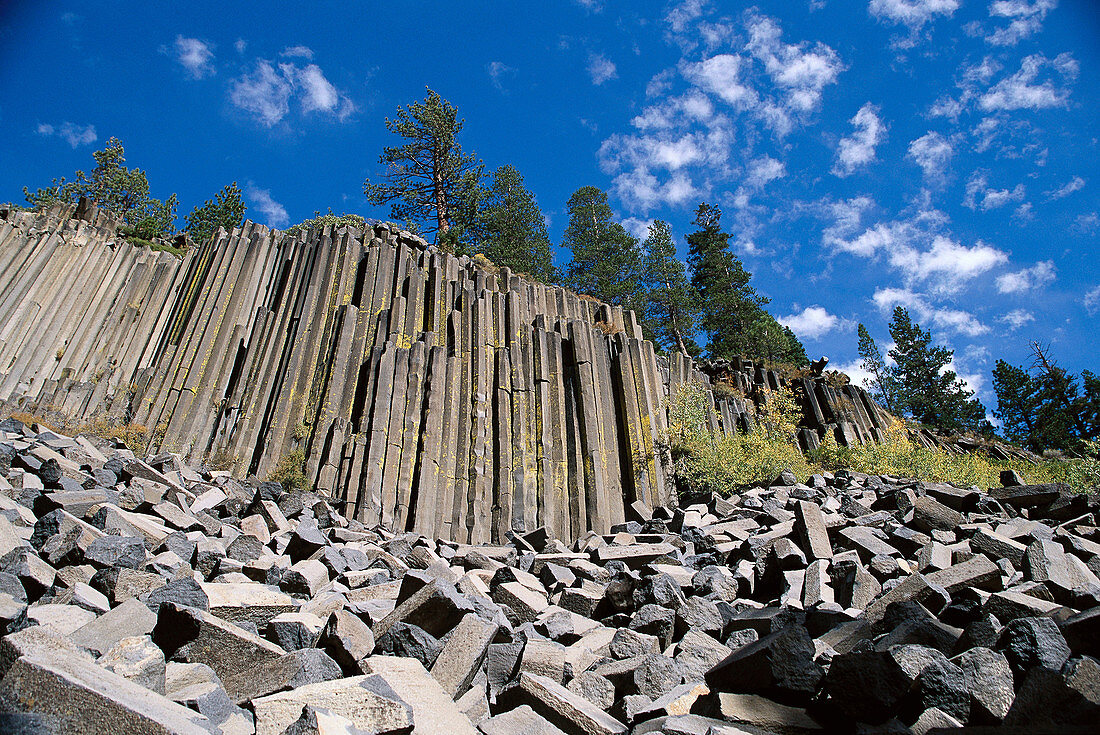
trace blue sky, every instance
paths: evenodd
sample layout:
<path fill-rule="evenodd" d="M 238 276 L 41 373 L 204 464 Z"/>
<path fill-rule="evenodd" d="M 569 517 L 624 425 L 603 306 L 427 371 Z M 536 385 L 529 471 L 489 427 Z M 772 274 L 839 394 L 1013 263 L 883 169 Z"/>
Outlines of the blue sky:
<path fill-rule="evenodd" d="M 512 163 L 535 192 L 557 243 L 566 225 L 565 203 L 574 189 L 591 184 L 608 190 L 618 217 L 639 235 L 654 217 L 670 221 L 681 247 L 699 201 L 720 205 L 737 251 L 776 315 L 803 339 L 811 356 L 823 355 L 856 374 L 856 323 L 864 321 L 885 351 L 890 310 L 899 303 L 956 354 L 956 368 L 993 408 L 989 373 L 998 358 L 1026 364 L 1028 340 L 1042 339 L 1069 369 L 1098 368 L 1093 351 L 1100 311 L 1100 157 L 1100 4 L 1092 0 L 775 0 L 771 2 L 557 2 L 217 3 L 117 2 L 49 3 L 0 1 L 0 200 L 21 200 L 21 190 L 91 166 L 91 153 L 113 135 L 125 143 L 129 164 L 146 170 L 155 196 L 179 193 L 181 217 L 232 180 L 241 183 L 251 218 L 281 227 L 330 208 L 385 219 L 389 212 L 366 205 L 361 190 L 389 136 L 383 120 L 431 87 L 457 106 L 466 123 L 462 141 L 491 167 Z"/>

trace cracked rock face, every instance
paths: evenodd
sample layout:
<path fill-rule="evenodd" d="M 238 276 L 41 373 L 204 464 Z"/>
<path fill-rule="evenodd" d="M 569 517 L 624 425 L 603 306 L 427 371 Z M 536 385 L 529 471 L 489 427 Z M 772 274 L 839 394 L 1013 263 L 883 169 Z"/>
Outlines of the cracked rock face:
<path fill-rule="evenodd" d="M 38 431 L 8 419 L 0 427 L 0 548 L 0 724 L 72 732 L 367 733 L 607 733 L 837 730 L 857 724 L 912 728 L 1008 725 L 1035 730 L 1089 726 L 1100 713 L 1100 607 L 1098 508 L 1094 498 L 1072 501 L 1080 513 L 1066 524 L 1059 490 L 1015 484 L 989 492 L 844 472 L 803 485 L 782 474 L 768 487 L 745 488 L 736 499 L 702 497 L 683 507 L 643 508 L 638 520 L 566 541 L 545 528 L 510 534 L 507 544 L 465 544 L 345 519 L 326 494 L 294 492 L 189 466 L 175 454 L 140 459 L 120 445 Z M 58 467 L 80 492 L 55 479 Z"/>

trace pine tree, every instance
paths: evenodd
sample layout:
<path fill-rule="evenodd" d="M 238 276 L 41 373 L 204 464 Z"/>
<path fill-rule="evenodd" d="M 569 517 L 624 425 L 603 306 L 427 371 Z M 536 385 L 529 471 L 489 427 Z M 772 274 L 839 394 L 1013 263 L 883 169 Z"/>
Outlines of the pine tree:
<path fill-rule="evenodd" d="M 139 169 L 130 169 L 123 165 L 126 161 L 124 147 L 116 137 L 108 140 L 105 149 L 92 153 L 96 164 L 90 175 L 81 170 L 77 171 L 73 180 L 68 181 L 63 177 L 53 180 L 50 186 L 41 188 L 32 193 L 24 186 L 25 199 L 33 206 L 47 206 L 57 201 L 76 202 L 82 197 L 87 197 L 122 219 L 129 227 L 134 236 L 144 239 L 170 236 L 174 229 L 178 202 L 175 193 L 163 201 L 149 196 L 149 183 L 145 172 Z"/>
<path fill-rule="evenodd" d="M 687 236 L 689 251 L 688 262 L 692 269 L 691 284 L 699 295 L 701 316 L 699 325 L 707 337 L 706 353 L 711 357 L 729 357 L 751 354 L 753 342 L 751 329 L 767 299 L 757 293 L 749 284 L 751 276 L 744 268 L 742 263 L 728 249 L 729 233 L 722 232 L 720 224 L 721 209 L 704 203 L 697 208 L 694 224 L 700 229 Z"/>
<path fill-rule="evenodd" d="M 857 328 L 858 338 L 858 352 L 861 359 L 860 367 L 871 375 L 870 384 L 871 394 L 874 399 L 893 414 L 899 414 L 900 410 L 898 405 L 896 384 L 877 345 L 864 325 L 860 323 Z"/>
<path fill-rule="evenodd" d="M 597 187 L 586 186 L 577 190 L 568 200 L 569 223 L 566 230 L 563 245 L 572 252 L 572 260 L 567 267 L 565 280 L 568 287 L 579 293 L 639 311 L 644 302 L 641 298 L 642 264 L 638 241 L 619 223 L 613 221 L 607 194 Z"/>
<path fill-rule="evenodd" d="M 810 362 L 803 344 L 789 327 L 784 326 L 783 329 L 787 342 L 787 346 L 784 361 L 799 367 L 809 366 Z"/>
<path fill-rule="evenodd" d="M 554 264 L 545 219 L 532 193 L 525 188 L 522 176 L 513 166 L 505 165 L 493 171 L 491 183 L 478 198 L 478 206 L 476 230 L 470 233 L 478 248 L 497 265 L 528 274 L 545 283 L 554 283 L 561 277 Z"/>
<path fill-rule="evenodd" d="M 987 431 L 984 407 L 953 370 L 946 369 L 953 357 L 953 351 L 942 346 L 931 346 L 931 335 L 911 320 L 907 310 L 900 306 L 895 308 L 889 330 L 896 347 L 888 353 L 895 364 L 891 372 L 897 383 L 899 404 L 908 415 L 923 424 L 945 431 Z"/>
<path fill-rule="evenodd" d="M 658 346 L 666 350 L 675 349 L 685 355 L 689 354 L 683 335 L 693 333 L 698 315 L 698 298 L 687 279 L 683 262 L 678 259 L 669 223 L 657 219 L 649 228 L 648 235 L 642 246 L 644 257 L 644 286 L 646 302 L 642 319 L 643 330 Z"/>
<path fill-rule="evenodd" d="M 406 107 L 398 106 L 396 118 L 385 120 L 386 129 L 409 141 L 402 145 L 385 147 L 378 161 L 385 167 L 384 182 L 375 184 L 369 179 L 364 182 L 364 194 L 373 205 L 391 203 L 391 217 L 413 223 L 425 234 L 436 233 L 436 243 L 446 243 L 457 212 L 478 188 L 482 173 L 482 166 L 475 155 L 465 153 L 457 139 L 465 121 L 457 119 L 457 109 L 432 89 L 427 89 L 428 95 L 422 102 L 414 102 Z"/>
<path fill-rule="evenodd" d="M 200 207 L 195 207 L 186 219 L 186 231 L 194 242 L 203 243 L 210 239 L 220 227 L 228 231 L 241 224 L 246 210 L 241 191 L 235 182 L 222 188 L 213 200 L 208 200 Z"/>
<path fill-rule="evenodd" d="M 1000 420 L 1002 435 L 1011 441 L 1019 442 L 1033 451 L 1043 451 L 1042 439 L 1039 429 L 1039 387 L 1027 371 L 999 359 L 992 373 L 993 387 L 997 396 L 998 406 L 993 415 Z"/>

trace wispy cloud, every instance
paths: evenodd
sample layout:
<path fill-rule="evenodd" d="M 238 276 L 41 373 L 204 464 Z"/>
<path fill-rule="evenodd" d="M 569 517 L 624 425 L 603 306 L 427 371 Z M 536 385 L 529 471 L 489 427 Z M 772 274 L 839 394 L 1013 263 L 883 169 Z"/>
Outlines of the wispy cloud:
<path fill-rule="evenodd" d="M 958 0 L 871 0 L 868 7 L 870 14 L 883 21 L 894 24 L 904 25 L 914 30 L 918 29 L 932 20 L 938 15 L 951 16 L 959 6 Z"/>
<path fill-rule="evenodd" d="M 1007 325 L 1010 330 L 1016 330 L 1036 320 L 1034 316 L 1031 312 L 1022 309 L 1015 309 L 1006 313 L 1006 314 L 998 320 Z"/>
<path fill-rule="evenodd" d="M 245 190 L 245 194 L 254 208 L 265 216 L 267 225 L 277 229 L 285 227 L 289 224 L 289 216 L 284 206 L 273 199 L 270 190 L 259 188 L 250 181 Z"/>
<path fill-rule="evenodd" d="M 213 45 L 209 43 L 196 38 L 188 38 L 178 34 L 174 43 L 175 57 L 193 79 L 201 79 L 215 74 Z"/>
<path fill-rule="evenodd" d="M 849 176 L 857 169 L 874 161 L 876 148 L 886 138 L 886 126 L 878 116 L 876 107 L 869 102 L 864 104 L 850 121 L 854 129 L 851 135 L 842 138 L 839 142 L 835 162 L 831 172 L 840 177 Z"/>
<path fill-rule="evenodd" d="M 593 84 L 598 86 L 618 77 L 616 65 L 603 54 L 589 54 L 587 69 Z"/>
<path fill-rule="evenodd" d="M 985 37 L 986 42 L 995 46 L 1013 46 L 1038 32 L 1041 28 L 1047 14 L 1058 6 L 1058 0 L 1036 0 L 1032 3 L 1025 0 L 994 0 L 989 6 L 989 15 L 998 20 L 1008 20 L 1007 25 L 1001 26 Z"/>
<path fill-rule="evenodd" d="M 1082 302 L 1090 316 L 1095 316 L 1100 310 L 1100 284 L 1085 293 L 1082 298 Z"/>
<path fill-rule="evenodd" d="M 988 180 L 989 172 L 975 171 L 967 181 L 963 205 L 973 210 L 989 211 L 1017 202 L 1022 202 L 1026 194 L 1024 184 L 1018 184 L 1011 189 L 991 189 Z"/>
<path fill-rule="evenodd" d="M 1003 294 L 1022 293 L 1047 285 L 1056 278 L 1056 269 L 1052 260 L 1036 262 L 1033 266 L 1017 271 L 1003 274 L 996 279 L 996 285 L 999 292 Z"/>
<path fill-rule="evenodd" d="M 491 61 L 486 66 L 486 70 L 494 87 L 503 91 L 504 87 L 504 80 L 516 73 L 516 69 L 508 65 L 501 61 Z"/>
<path fill-rule="evenodd" d="M 312 63 L 300 67 L 292 62 L 283 62 L 276 65 L 266 59 L 258 59 L 252 71 L 242 74 L 230 83 L 230 100 L 234 105 L 248 113 L 258 122 L 268 127 L 273 127 L 289 113 L 292 96 L 297 98 L 303 114 L 315 112 L 326 113 L 342 121 L 348 118 L 356 109 L 354 103 L 328 80 L 318 65 Z"/>
<path fill-rule="evenodd" d="M 1020 69 L 989 88 L 978 100 L 979 107 L 986 111 L 1030 109 L 1035 110 L 1064 107 L 1068 104 L 1069 92 L 1066 88 L 1056 86 L 1049 77 L 1040 81 L 1040 77 L 1046 72 L 1057 75 L 1067 82 L 1075 80 L 1079 72 L 1079 64 L 1070 54 L 1064 53 L 1051 60 L 1040 54 L 1029 55 L 1022 60 Z"/>
<path fill-rule="evenodd" d="M 914 161 L 922 170 L 926 179 L 934 181 L 943 181 L 948 165 L 954 154 L 954 150 L 951 141 L 937 131 L 931 131 L 909 143 L 907 157 Z"/>
<path fill-rule="evenodd" d="M 947 308 L 938 308 L 932 304 L 928 297 L 910 290 L 887 287 L 876 290 L 872 298 L 873 303 L 883 312 L 889 313 L 896 305 L 915 312 L 918 322 L 927 322 L 939 329 L 974 337 L 987 333 L 991 330 L 971 313 L 963 310 Z"/>
<path fill-rule="evenodd" d="M 782 138 L 809 121 L 820 108 L 824 91 L 835 83 L 844 66 L 835 50 L 822 43 L 785 41 L 778 21 L 751 10 L 742 17 L 743 36 L 707 20 L 710 3 L 688 0 L 673 7 L 666 19 L 672 39 L 685 53 L 674 69 L 665 69 L 654 76 L 647 87 L 647 96 L 652 102 L 630 121 L 635 132 L 614 134 L 606 139 L 600 149 L 601 168 L 613 178 L 613 190 L 631 209 L 642 214 L 657 205 L 680 205 L 730 188 L 736 176 L 735 192 L 721 198 L 741 211 L 732 223 L 742 241 L 749 242 L 745 230 L 762 212 L 749 211 L 750 195 L 786 172 L 786 163 L 778 156 L 753 153 L 754 142 L 764 135 Z M 688 41 L 709 34 L 723 37 L 721 43 Z M 719 54 L 712 51 L 716 44 L 725 47 Z M 741 131 L 743 145 L 734 131 Z"/>
<path fill-rule="evenodd" d="M 823 233 L 822 243 L 829 250 L 865 258 L 882 258 L 892 268 L 899 272 L 908 287 L 922 286 L 935 295 L 946 296 L 956 293 L 972 280 L 1009 261 L 1006 253 L 979 240 L 973 245 L 963 245 L 943 230 L 943 214 L 932 210 L 921 211 L 904 218 L 867 225 L 862 223 L 863 215 L 874 204 L 865 197 L 845 202 L 833 202 L 826 212 L 834 221 Z"/>
<path fill-rule="evenodd" d="M 1085 186 L 1086 180 L 1079 176 L 1074 176 L 1069 182 L 1053 190 L 1045 192 L 1045 195 L 1052 200 L 1062 199 L 1082 189 Z"/>
<path fill-rule="evenodd" d="M 57 126 L 46 123 L 41 123 L 35 128 L 38 135 L 59 137 L 68 142 L 73 149 L 94 143 L 97 139 L 96 128 L 92 125 L 80 125 L 69 122 L 64 122 Z"/>
<path fill-rule="evenodd" d="M 312 49 L 303 45 L 296 45 L 294 46 L 286 47 L 280 52 L 280 56 L 291 58 L 301 58 L 312 61 L 314 57 L 314 53 Z"/>

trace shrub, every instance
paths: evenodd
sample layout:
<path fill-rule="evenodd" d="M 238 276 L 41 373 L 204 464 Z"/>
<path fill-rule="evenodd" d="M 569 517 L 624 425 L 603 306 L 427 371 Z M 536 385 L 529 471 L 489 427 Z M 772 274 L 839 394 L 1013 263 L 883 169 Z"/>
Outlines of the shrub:
<path fill-rule="evenodd" d="M 298 449 L 283 456 L 265 479 L 280 483 L 287 492 L 296 490 L 305 492 L 311 490 L 311 484 L 304 472 L 305 454 L 303 449 Z"/>
<path fill-rule="evenodd" d="M 793 414 L 799 410 L 790 391 L 767 392 L 760 414 L 764 420 L 758 429 L 747 434 L 732 434 L 721 437 L 712 436 L 708 428 L 711 410 L 709 391 L 698 382 L 688 382 L 679 386 L 669 405 L 669 439 L 677 465 L 677 474 L 684 489 L 690 492 L 713 492 L 725 496 L 745 486 L 769 482 L 783 470 L 790 469 L 803 481 L 814 471 L 793 441 L 794 431 Z"/>
<path fill-rule="evenodd" d="M 354 214 L 335 215 L 330 208 L 327 214 L 322 214 L 317 210 L 314 217 L 288 227 L 284 232 L 292 237 L 300 232 L 316 228 L 320 229 L 327 225 L 332 225 L 336 228 L 346 225 L 352 226 L 362 231 L 366 229 L 367 221 L 364 217 Z"/>
<path fill-rule="evenodd" d="M 730 384 L 725 382 L 716 382 L 711 386 L 716 400 L 717 399 L 745 398 L 741 391 Z"/>

